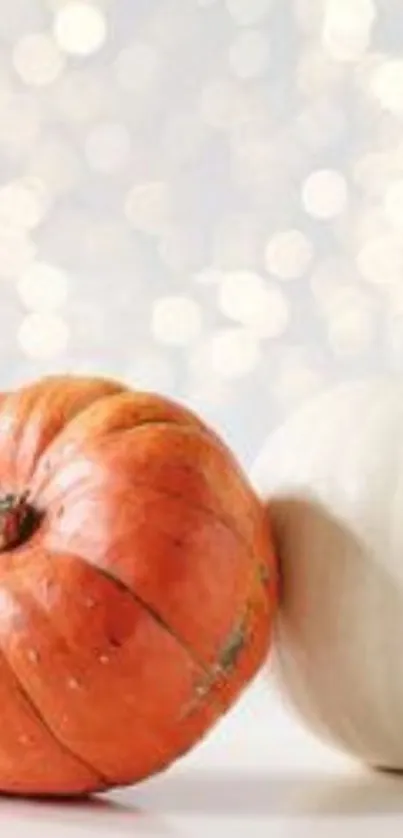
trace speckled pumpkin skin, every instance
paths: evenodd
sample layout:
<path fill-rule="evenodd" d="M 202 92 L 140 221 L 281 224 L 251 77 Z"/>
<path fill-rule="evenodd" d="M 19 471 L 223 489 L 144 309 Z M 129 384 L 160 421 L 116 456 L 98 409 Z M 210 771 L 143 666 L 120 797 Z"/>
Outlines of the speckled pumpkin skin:
<path fill-rule="evenodd" d="M 35 525 L 0 554 L 0 790 L 17 794 L 83 794 L 137 781 L 162 769 L 196 743 L 233 702 L 263 662 L 270 644 L 273 612 L 277 593 L 275 560 L 266 515 L 231 454 L 215 434 L 190 412 L 157 395 L 131 392 L 113 381 L 57 376 L 5 396 L 0 404 L 0 486 L 2 495 L 21 499 L 35 515 Z"/>

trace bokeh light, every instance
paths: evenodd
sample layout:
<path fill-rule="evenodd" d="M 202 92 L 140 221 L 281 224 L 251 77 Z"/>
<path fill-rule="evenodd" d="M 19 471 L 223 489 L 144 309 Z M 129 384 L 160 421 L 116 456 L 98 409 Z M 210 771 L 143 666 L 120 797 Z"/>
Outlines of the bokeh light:
<path fill-rule="evenodd" d="M 64 352 L 68 344 L 69 338 L 69 330 L 67 324 L 59 317 L 53 314 L 39 313 L 35 312 L 27 315 L 22 322 L 18 332 L 18 339 L 22 352 L 29 357 L 34 359 L 49 358 L 60 354 Z"/>
<path fill-rule="evenodd" d="M 315 308 L 319 314 L 329 316 L 337 309 L 346 305 L 351 300 L 357 301 L 357 293 L 361 296 L 362 292 L 358 290 L 362 282 L 362 278 L 357 271 L 352 268 L 347 260 L 339 257 L 329 257 L 316 264 L 309 277 L 309 286 L 314 299 Z"/>
<path fill-rule="evenodd" d="M 57 43 L 62 50 L 70 55 L 87 56 L 98 51 L 104 44 L 107 34 L 106 18 L 100 9 L 94 5 L 84 2 L 77 2 L 73 0 L 60 8 L 55 17 L 54 32 Z"/>
<path fill-rule="evenodd" d="M 355 183 L 359 186 L 361 190 L 371 197 L 378 197 L 384 193 L 386 187 L 393 178 L 395 164 L 392 153 L 378 151 L 376 152 L 370 152 L 359 157 L 353 164 L 353 175 Z"/>
<path fill-rule="evenodd" d="M 132 227 L 139 230 L 153 234 L 157 234 L 163 232 L 166 228 L 170 220 L 171 212 L 170 192 L 167 183 L 160 181 L 137 184 L 130 190 L 127 196 L 125 204 L 125 212 L 128 220 Z"/>
<path fill-rule="evenodd" d="M 63 55 L 51 37 L 45 34 L 38 33 L 24 36 L 16 44 L 13 51 L 13 63 L 16 71 L 25 84 L 35 86 L 45 86 L 53 83 L 63 70 L 65 62 Z"/>
<path fill-rule="evenodd" d="M 325 49 L 334 60 L 345 61 L 357 61 L 362 57 L 370 45 L 371 41 L 371 30 L 376 14 L 376 6 L 371 0 L 326 0 L 323 31 L 323 44 Z"/>
<path fill-rule="evenodd" d="M 374 72 L 372 80 L 372 89 L 375 96 L 383 108 L 398 116 L 403 114 L 403 59 L 386 59 Z"/>
<path fill-rule="evenodd" d="M 224 273 L 219 289 L 219 306 L 223 314 L 248 328 L 259 337 L 267 338 L 277 337 L 285 331 L 289 318 L 289 314 L 287 300 L 283 292 L 272 283 L 267 283 L 257 274 L 246 271 Z"/>
<path fill-rule="evenodd" d="M 223 379 L 242 378 L 253 370 L 259 361 L 260 355 L 259 345 L 255 335 L 250 330 L 240 327 L 219 330 L 211 339 L 210 348 L 212 369 Z"/>
<path fill-rule="evenodd" d="M 367 241 L 357 255 L 357 266 L 364 279 L 373 284 L 378 285 L 401 282 L 401 278 L 403 274 L 403 243 L 401 237 L 396 233 L 385 233 Z"/>
<path fill-rule="evenodd" d="M 44 183 L 38 178 L 30 178 L 26 177 L 7 183 L 0 188 L 0 223 L 29 230 L 34 228 L 42 222 L 50 206 L 50 195 Z"/>
<path fill-rule="evenodd" d="M 338 215 L 343 212 L 346 206 L 348 193 L 346 181 L 343 175 L 338 171 L 327 169 L 313 171 L 305 180 L 302 189 L 302 201 L 307 213 L 317 218 L 326 220 Z"/>
<path fill-rule="evenodd" d="M 343 63 L 334 61 L 330 55 L 324 50 L 323 45 L 314 44 L 302 51 L 297 61 L 296 74 L 296 84 L 298 89 L 303 96 L 307 96 L 315 98 L 319 95 L 328 95 L 338 90 L 343 81 L 344 71 L 344 67 Z"/>
<path fill-rule="evenodd" d="M 58 309 L 63 306 L 67 298 L 68 290 L 67 276 L 57 267 L 41 262 L 34 262 L 30 267 L 21 274 L 18 283 L 18 292 L 21 299 L 25 306 L 33 311 L 42 312 L 50 312 Z"/>
<path fill-rule="evenodd" d="M 267 270 L 280 278 L 285 280 L 298 278 L 306 272 L 313 258 L 313 248 L 311 243 L 307 237 L 300 231 L 296 229 L 288 229 L 276 233 L 271 236 L 267 244 L 265 254 L 265 258 Z"/>
<path fill-rule="evenodd" d="M 194 299 L 183 296 L 162 297 L 155 301 L 153 308 L 151 329 L 156 342 L 177 346 L 185 346 L 195 341 L 198 337 L 202 328 L 202 319 L 200 307 Z"/>

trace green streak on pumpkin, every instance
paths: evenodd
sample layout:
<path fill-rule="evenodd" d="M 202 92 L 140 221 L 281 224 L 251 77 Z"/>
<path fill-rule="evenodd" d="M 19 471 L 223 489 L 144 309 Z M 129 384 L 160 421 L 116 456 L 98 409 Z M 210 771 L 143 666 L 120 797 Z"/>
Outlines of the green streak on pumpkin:
<path fill-rule="evenodd" d="M 239 655 L 244 645 L 246 637 L 244 622 L 240 622 L 231 633 L 226 643 L 222 649 L 219 656 L 219 669 L 225 672 L 230 671 L 236 664 Z"/>
<path fill-rule="evenodd" d="M 260 579 L 260 580 L 263 584 L 267 584 L 270 578 L 270 573 L 268 565 L 264 563 L 262 563 L 258 565 L 258 571 Z"/>
<path fill-rule="evenodd" d="M 204 676 L 195 687 L 195 698 L 185 709 L 181 714 L 181 718 L 187 717 L 196 709 L 200 702 L 206 698 L 219 678 L 223 675 L 229 674 L 236 664 L 240 653 L 244 646 L 247 635 L 246 629 L 247 615 L 244 615 L 243 619 L 239 622 L 230 634 L 226 642 L 220 651 L 217 662 L 206 672 Z"/>

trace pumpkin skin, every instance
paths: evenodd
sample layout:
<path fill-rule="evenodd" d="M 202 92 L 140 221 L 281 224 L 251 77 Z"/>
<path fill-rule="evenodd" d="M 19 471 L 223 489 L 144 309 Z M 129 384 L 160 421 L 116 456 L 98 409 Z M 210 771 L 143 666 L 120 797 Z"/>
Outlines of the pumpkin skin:
<path fill-rule="evenodd" d="M 403 439 L 403 383 L 388 379 L 345 383 L 306 406 L 269 437 L 253 468 L 252 477 L 271 514 L 280 568 L 280 600 L 276 629 L 276 654 L 272 672 L 282 692 L 313 732 L 374 767 L 403 770 L 403 671 L 401 645 L 403 634 L 403 480 L 402 461 Z"/>
<path fill-rule="evenodd" d="M 7 395 L 0 404 L 0 702 L 2 717 L 0 737 L 0 790 L 14 794 L 71 795 L 88 793 L 138 781 L 163 769 L 200 739 L 236 699 L 263 662 L 270 643 L 272 615 L 276 597 L 276 568 L 268 524 L 256 497 L 226 445 L 191 412 L 155 394 L 132 392 L 115 382 L 66 376 L 50 378 Z"/>

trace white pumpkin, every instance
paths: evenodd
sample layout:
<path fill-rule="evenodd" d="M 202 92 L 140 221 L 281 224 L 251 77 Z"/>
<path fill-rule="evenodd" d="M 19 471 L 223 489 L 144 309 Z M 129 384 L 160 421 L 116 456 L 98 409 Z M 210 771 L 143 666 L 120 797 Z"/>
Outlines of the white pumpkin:
<path fill-rule="evenodd" d="M 277 627 L 277 649 L 274 666 L 280 685 L 311 729 L 374 766 L 403 770 L 403 382 L 386 379 L 340 385 L 303 408 L 268 439 L 252 471 L 252 480 L 270 507 L 280 561 L 281 599 Z"/>

